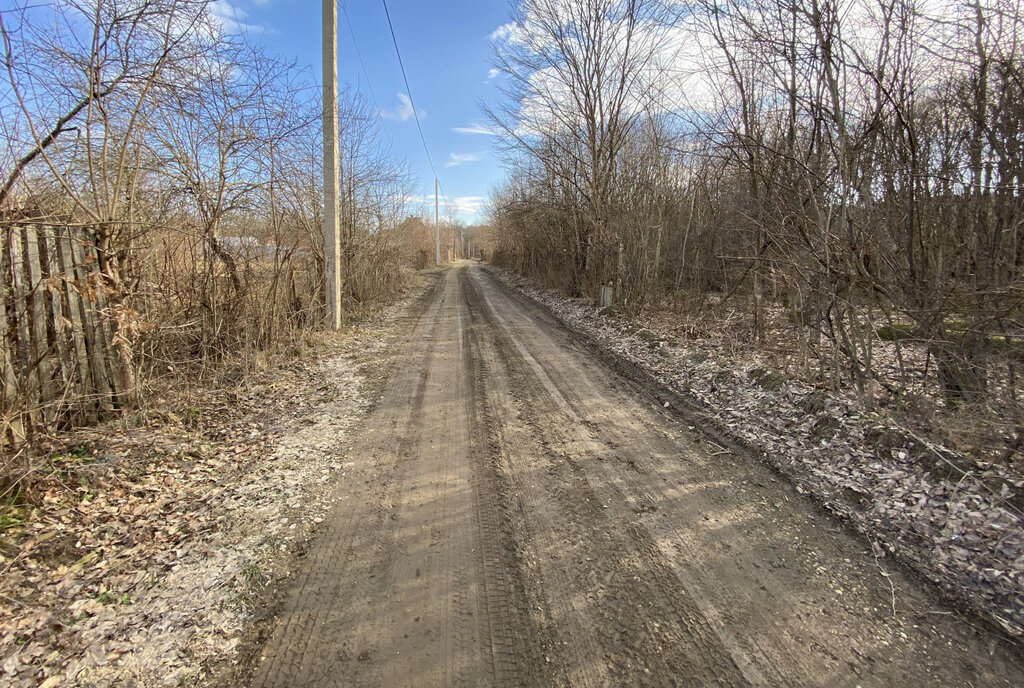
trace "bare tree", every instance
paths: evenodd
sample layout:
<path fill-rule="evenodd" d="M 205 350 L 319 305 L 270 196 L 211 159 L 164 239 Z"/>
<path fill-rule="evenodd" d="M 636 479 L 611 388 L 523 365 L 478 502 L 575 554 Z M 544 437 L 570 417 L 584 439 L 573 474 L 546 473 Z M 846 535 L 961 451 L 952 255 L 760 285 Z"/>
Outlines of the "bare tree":
<path fill-rule="evenodd" d="M 498 128 L 504 132 L 513 152 L 530 155 L 542 165 L 552 180 L 578 199 L 578 217 L 571 222 L 572 290 L 579 292 L 600 244 L 614 247 L 619 243 L 609 225 L 620 152 L 641 121 L 655 90 L 650 87 L 664 43 L 665 15 L 664 4 L 650 0 L 526 0 L 516 7 L 507 35 L 495 42 L 495 66 L 506 75 L 505 106 L 487 111 Z"/>
<path fill-rule="evenodd" d="M 1007 417 L 1024 418 L 1017 404 L 1018 341 L 1024 336 L 1024 302 L 1021 298 L 1024 137 L 1021 8 L 1005 0 L 923 3 L 912 0 L 713 1 L 674 6 L 675 17 L 662 34 L 647 27 L 666 25 L 663 14 L 643 4 L 582 0 L 556 3 L 523 1 L 495 46 L 497 66 L 506 74 L 505 101 L 492 109 L 514 178 L 494 193 L 491 258 L 576 293 L 613 278 L 623 301 L 642 308 L 653 294 L 671 293 L 698 309 L 709 304 L 746 314 L 749 333 L 764 344 L 781 335 L 796 337 L 803 375 L 834 388 L 850 385 L 871 405 L 879 391 L 902 404 L 920 384 L 937 391 L 946 409 L 996 407 Z M 880 370 L 875 354 L 884 339 L 894 344 L 897 372 Z M 621 95 L 618 84 L 645 85 L 647 99 Z M 649 51 L 648 35 L 655 44 L 684 46 L 685 63 L 667 48 Z M 655 65 L 654 69 L 628 63 L 621 45 Z"/>

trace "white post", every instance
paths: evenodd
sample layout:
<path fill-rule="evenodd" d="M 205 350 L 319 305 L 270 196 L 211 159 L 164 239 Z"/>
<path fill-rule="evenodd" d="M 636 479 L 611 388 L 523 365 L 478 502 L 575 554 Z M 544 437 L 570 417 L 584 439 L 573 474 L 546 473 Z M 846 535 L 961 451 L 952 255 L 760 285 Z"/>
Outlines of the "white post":
<path fill-rule="evenodd" d="M 437 178 L 435 178 L 435 237 L 436 259 L 436 265 L 440 265 L 441 261 L 440 254 L 439 215 L 439 200 L 438 191 L 439 183 Z"/>
<path fill-rule="evenodd" d="M 322 57 L 323 83 L 324 233 L 326 328 L 336 330 L 341 328 L 341 286 L 340 281 L 341 253 L 338 210 L 340 185 L 339 180 L 338 86 L 337 79 L 337 5 L 335 0 L 323 0 L 322 9 L 323 50 Z"/>

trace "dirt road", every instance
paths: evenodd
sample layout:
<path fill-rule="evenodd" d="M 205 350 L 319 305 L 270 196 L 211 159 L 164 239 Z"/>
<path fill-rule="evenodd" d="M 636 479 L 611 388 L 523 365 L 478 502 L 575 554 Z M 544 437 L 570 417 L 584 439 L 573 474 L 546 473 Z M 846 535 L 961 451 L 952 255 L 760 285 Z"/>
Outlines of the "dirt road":
<path fill-rule="evenodd" d="M 424 310 L 397 369 L 353 449 L 333 513 L 294 576 L 294 585 L 251 670 L 250 685 L 262 687 L 343 686 L 1017 686 L 1024 685 L 1024 664 L 1012 646 L 941 604 L 933 590 L 874 558 L 869 547 L 754 459 L 713 443 L 593 357 L 546 313 L 475 266 L 450 269 Z"/>

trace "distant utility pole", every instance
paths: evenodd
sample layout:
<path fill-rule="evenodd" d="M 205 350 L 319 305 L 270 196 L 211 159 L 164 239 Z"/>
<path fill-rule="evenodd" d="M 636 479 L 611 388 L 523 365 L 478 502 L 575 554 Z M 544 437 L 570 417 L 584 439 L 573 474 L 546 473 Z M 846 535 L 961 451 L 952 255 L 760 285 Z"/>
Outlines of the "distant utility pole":
<path fill-rule="evenodd" d="M 437 178 L 435 178 L 435 237 L 436 259 L 436 265 L 440 265 L 441 261 L 440 254 L 439 214 L 439 200 L 438 191 L 439 183 Z"/>
<path fill-rule="evenodd" d="M 337 0 L 322 0 L 322 71 L 323 93 L 324 237 L 326 328 L 333 330 L 341 329 L 341 287 L 340 280 L 341 254 L 338 205 L 339 201 L 339 139 L 338 116 L 337 49 Z"/>

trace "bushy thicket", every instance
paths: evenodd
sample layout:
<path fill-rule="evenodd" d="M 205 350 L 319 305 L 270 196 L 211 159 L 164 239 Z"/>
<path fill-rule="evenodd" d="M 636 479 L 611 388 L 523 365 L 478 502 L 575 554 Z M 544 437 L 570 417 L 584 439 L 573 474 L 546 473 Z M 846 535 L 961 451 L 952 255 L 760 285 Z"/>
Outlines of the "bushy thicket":
<path fill-rule="evenodd" d="M 749 339 L 763 339 L 782 309 L 796 349 L 819 364 L 812 376 L 830 385 L 882 386 L 898 398 L 906 380 L 880 376 L 873 353 L 882 339 L 925 348 L 925 373 L 935 379 L 947 407 L 998 403 L 1000 412 L 1019 419 L 1015 373 L 1024 349 L 1022 270 L 1024 263 L 1024 57 L 1019 53 L 1024 26 L 1016 3 L 989 0 L 963 4 L 847 0 L 704 2 L 678 9 L 654 1 L 568 0 L 557 4 L 524 0 L 494 47 L 507 98 L 491 113 L 517 172 L 494 196 L 495 226 L 490 245 L 494 260 L 569 292 L 594 297 L 600 284 L 614 285 L 619 309 L 672 302 L 745 314 Z"/>
<path fill-rule="evenodd" d="M 132 361 L 140 383 L 155 376 L 178 376 L 231 361 L 244 363 L 253 352 L 275 348 L 320 325 L 324 318 L 322 200 L 321 97 L 309 71 L 275 58 L 228 31 L 208 0 L 70 0 L 59 3 L 18 2 L 0 12 L 5 64 L 0 111 L 5 143 L 0 153 L 0 225 L 6 238 L 24 224 L 78 225 L 97 249 L 108 306 L 102 316 L 112 323 L 118 349 Z M 350 315 L 370 302 L 398 294 L 413 266 L 403 255 L 399 225 L 411 182 L 405 165 L 378 141 L 380 117 L 356 91 L 343 91 L 340 101 L 343 310 Z M 4 414 L 19 414 L 12 381 L 3 392 Z"/>

